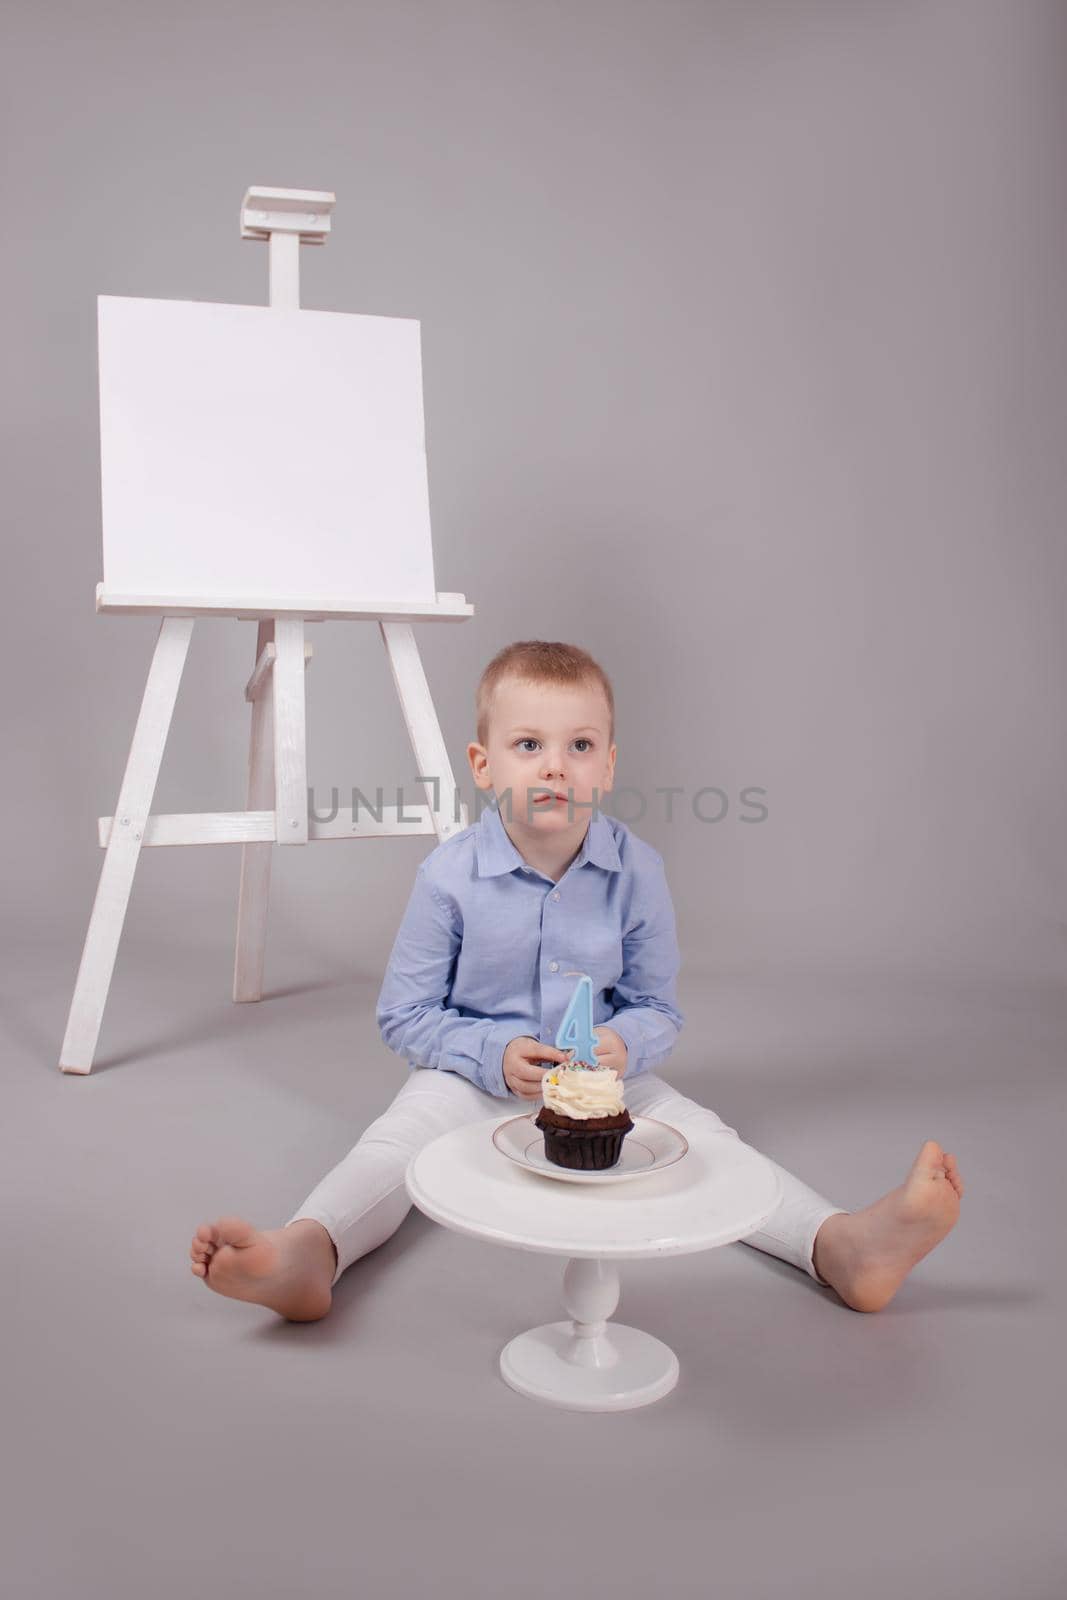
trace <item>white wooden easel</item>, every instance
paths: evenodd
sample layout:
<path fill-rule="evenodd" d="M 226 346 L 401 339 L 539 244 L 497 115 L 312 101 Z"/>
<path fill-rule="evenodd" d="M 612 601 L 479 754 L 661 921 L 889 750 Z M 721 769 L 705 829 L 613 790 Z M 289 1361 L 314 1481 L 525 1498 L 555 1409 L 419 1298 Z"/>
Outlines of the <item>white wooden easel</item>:
<path fill-rule="evenodd" d="M 315 594 L 257 605 L 254 593 L 231 598 L 107 593 L 103 584 L 97 586 L 96 610 L 111 613 L 163 615 L 114 816 L 99 818 L 99 844 L 106 849 L 59 1060 L 63 1073 L 90 1073 L 140 851 L 147 846 L 239 843 L 242 847 L 233 996 L 239 1002 L 261 999 L 272 846 L 297 846 L 320 840 L 435 834 L 439 842 L 467 825 L 412 628 L 414 621 L 463 621 L 475 613 L 462 594 L 438 593 L 434 603 L 373 602 L 344 608 Z M 428 802 L 398 816 L 398 806 L 382 807 L 382 817 L 357 818 L 343 806 L 328 823 L 309 818 L 305 736 L 305 666 L 313 651 L 305 639 L 305 623 L 337 618 L 377 622 Z M 258 620 L 254 667 L 244 692 L 252 710 L 246 808 L 245 812 L 151 815 L 151 805 L 195 618 L 204 614 Z M 241 208 L 241 237 L 269 242 L 270 308 L 299 309 L 299 247 L 326 242 L 335 197 L 331 192 L 249 188 Z"/>

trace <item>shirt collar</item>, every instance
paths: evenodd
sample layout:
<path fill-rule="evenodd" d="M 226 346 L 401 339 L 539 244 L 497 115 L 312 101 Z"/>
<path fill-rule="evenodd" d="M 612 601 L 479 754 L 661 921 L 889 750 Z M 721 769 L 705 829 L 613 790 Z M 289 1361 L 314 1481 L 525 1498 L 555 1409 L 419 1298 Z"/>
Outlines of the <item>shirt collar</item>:
<path fill-rule="evenodd" d="M 476 839 L 477 867 L 479 876 L 488 877 L 507 873 L 527 865 L 506 831 L 497 806 L 487 806 L 478 821 Z M 621 871 L 621 863 L 613 832 L 605 813 L 599 812 L 592 816 L 581 849 L 571 866 L 578 868 L 588 862 L 610 871 Z"/>

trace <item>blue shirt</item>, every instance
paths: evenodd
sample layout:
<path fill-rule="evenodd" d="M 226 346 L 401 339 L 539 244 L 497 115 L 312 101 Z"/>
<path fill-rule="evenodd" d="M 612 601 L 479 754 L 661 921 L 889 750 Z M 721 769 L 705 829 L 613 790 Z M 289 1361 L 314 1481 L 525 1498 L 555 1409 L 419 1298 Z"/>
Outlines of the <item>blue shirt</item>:
<path fill-rule="evenodd" d="M 484 810 L 478 821 L 443 841 L 419 864 L 412 892 L 395 940 L 377 1004 L 376 1019 L 387 1047 L 408 1058 L 409 1066 L 454 1071 L 496 1097 L 509 1095 L 501 1063 L 508 1042 L 522 1034 L 552 1045 L 581 971 L 592 977 L 595 1026 L 610 1024 L 627 1044 L 626 1078 L 654 1068 L 667 1059 L 685 1020 L 675 1001 L 680 962 L 673 907 L 661 856 L 622 822 L 602 812 L 592 815 L 581 849 L 558 882 L 523 861 L 494 805 Z"/>

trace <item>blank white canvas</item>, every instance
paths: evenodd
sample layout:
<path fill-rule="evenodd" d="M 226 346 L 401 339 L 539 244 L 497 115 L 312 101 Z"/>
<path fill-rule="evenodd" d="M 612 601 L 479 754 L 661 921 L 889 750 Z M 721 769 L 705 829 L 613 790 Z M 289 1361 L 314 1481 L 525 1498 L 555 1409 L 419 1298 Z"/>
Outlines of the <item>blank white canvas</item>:
<path fill-rule="evenodd" d="M 412 319 L 201 302 L 98 296 L 104 588 L 110 594 L 279 600 L 311 596 L 333 601 L 435 601 L 425 447 L 419 322 Z"/>

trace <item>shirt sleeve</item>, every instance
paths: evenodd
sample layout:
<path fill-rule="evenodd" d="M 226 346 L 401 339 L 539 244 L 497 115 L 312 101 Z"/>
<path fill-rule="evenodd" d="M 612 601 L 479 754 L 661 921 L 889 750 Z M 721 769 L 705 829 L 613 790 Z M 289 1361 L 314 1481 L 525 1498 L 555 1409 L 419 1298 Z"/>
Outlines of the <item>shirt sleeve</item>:
<path fill-rule="evenodd" d="M 649 877 L 638 885 L 631 924 L 623 937 L 623 971 L 612 992 L 617 1008 L 608 1024 L 620 1035 L 627 1047 L 626 1079 L 653 1069 L 667 1059 L 685 1022 L 677 1003 L 677 980 L 680 964 L 674 909 L 661 857 L 657 856 Z"/>
<path fill-rule="evenodd" d="M 455 914 L 430 883 L 422 862 L 419 867 L 409 901 L 396 936 L 377 1003 L 376 1020 L 384 1042 L 392 1050 L 407 1057 L 415 1066 L 454 1071 L 492 1095 L 506 1097 L 509 1092 L 503 1076 L 503 1056 L 507 1045 L 516 1034 L 515 1024 L 468 1016 L 446 1006 L 462 936 Z"/>

